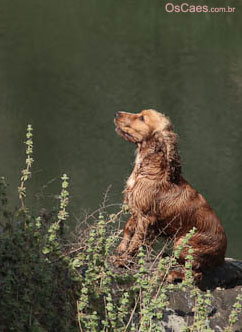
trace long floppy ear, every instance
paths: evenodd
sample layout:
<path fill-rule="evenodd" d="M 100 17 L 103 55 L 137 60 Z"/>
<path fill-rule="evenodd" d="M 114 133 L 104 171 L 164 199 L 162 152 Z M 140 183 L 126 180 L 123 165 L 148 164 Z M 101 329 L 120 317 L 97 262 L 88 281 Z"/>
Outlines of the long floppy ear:
<path fill-rule="evenodd" d="M 181 163 L 180 158 L 178 153 L 177 142 L 177 136 L 173 130 L 173 126 L 170 122 L 166 127 L 161 130 L 157 130 L 155 134 L 155 137 L 158 142 L 157 148 L 161 147 L 163 151 L 164 150 L 165 150 L 167 166 L 167 173 L 169 181 L 175 183 L 179 182 L 180 177 L 181 173 Z"/>

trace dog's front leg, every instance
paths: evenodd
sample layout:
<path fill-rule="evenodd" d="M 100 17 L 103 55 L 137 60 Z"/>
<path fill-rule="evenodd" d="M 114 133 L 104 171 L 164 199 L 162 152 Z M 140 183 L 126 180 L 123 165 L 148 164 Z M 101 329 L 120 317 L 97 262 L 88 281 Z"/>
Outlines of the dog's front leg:
<path fill-rule="evenodd" d="M 115 257 L 114 264 L 118 266 L 123 266 L 127 265 L 131 262 L 132 258 L 136 253 L 141 245 L 145 242 L 147 234 L 148 224 L 149 226 L 149 221 L 148 217 L 141 215 L 140 215 L 135 218 L 136 222 L 136 223 L 133 235 L 128 241 L 129 241 L 128 246 L 127 246 L 125 251 L 121 256 L 117 257 Z M 127 238 L 124 238 L 124 246 L 126 246 L 127 244 Z"/>
<path fill-rule="evenodd" d="M 141 245 L 146 242 L 145 241 L 147 236 L 147 232 L 149 224 L 149 218 L 143 215 L 140 215 L 137 219 L 137 226 L 135 229 L 134 235 L 130 241 L 129 246 L 126 252 L 127 255 L 130 256 L 134 256 L 138 250 Z"/>
<path fill-rule="evenodd" d="M 125 225 L 124 230 L 122 241 L 120 243 L 117 249 L 118 254 L 120 254 L 120 255 L 126 251 L 127 250 L 130 243 L 130 241 L 135 231 L 136 225 L 137 227 L 137 217 L 134 215 L 132 215 L 128 220 Z"/>

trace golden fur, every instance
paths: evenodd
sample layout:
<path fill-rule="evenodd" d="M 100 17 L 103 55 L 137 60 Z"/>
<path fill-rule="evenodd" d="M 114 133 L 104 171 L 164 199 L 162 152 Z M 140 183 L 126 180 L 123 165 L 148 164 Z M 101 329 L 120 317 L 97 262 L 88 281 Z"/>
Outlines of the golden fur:
<path fill-rule="evenodd" d="M 193 273 L 201 274 L 204 270 L 223 263 L 227 244 L 225 232 L 219 219 L 201 194 L 196 191 L 181 175 L 181 164 L 177 149 L 177 138 L 170 120 L 162 114 L 154 110 L 144 110 L 138 114 L 122 112 L 115 113 L 116 132 L 126 140 L 137 144 L 137 153 L 134 168 L 126 184 L 124 195 L 125 202 L 129 205 L 131 216 L 125 225 L 123 238 L 118 248 L 119 256 L 116 260 L 116 264 L 120 266 L 125 265 L 137 251 L 139 247 L 144 241 L 151 240 L 159 234 L 170 237 L 174 237 L 174 246 L 177 247 L 186 233 L 194 227 L 198 230 L 188 243 L 193 247 L 194 252 Z M 183 264 L 187 253 L 187 248 L 180 253 L 179 262 Z"/>

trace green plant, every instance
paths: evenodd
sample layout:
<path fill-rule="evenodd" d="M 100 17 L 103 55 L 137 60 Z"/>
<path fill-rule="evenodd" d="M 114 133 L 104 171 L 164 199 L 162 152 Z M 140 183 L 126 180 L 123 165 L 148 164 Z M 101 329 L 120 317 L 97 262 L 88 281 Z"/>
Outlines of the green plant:
<path fill-rule="evenodd" d="M 61 193 L 59 197 L 60 201 L 60 207 L 59 211 L 57 215 L 57 221 L 53 222 L 49 227 L 48 232 L 46 235 L 46 243 L 42 250 L 43 254 L 47 255 L 48 254 L 52 254 L 61 256 L 61 249 L 60 240 L 59 236 L 62 236 L 64 232 L 64 222 L 67 218 L 68 217 L 68 213 L 66 209 L 68 205 L 69 201 L 69 193 L 67 189 L 69 184 L 68 182 L 69 178 L 65 173 L 61 178 L 62 182 L 62 188 Z"/>
<path fill-rule="evenodd" d="M 229 323 L 226 329 L 225 328 L 225 332 L 233 332 L 233 326 L 235 325 L 239 318 L 239 316 L 242 312 L 242 295 L 240 294 L 236 297 L 236 301 L 233 305 L 232 310 L 229 317 Z"/>
<path fill-rule="evenodd" d="M 26 139 L 25 143 L 27 147 L 26 148 L 26 168 L 22 170 L 22 175 L 20 181 L 20 185 L 18 189 L 19 198 L 21 202 L 21 208 L 23 212 L 27 212 L 26 209 L 24 199 L 26 196 L 26 191 L 25 182 L 30 179 L 31 175 L 31 171 L 30 170 L 34 160 L 33 159 L 33 132 L 32 134 L 33 129 L 30 123 L 27 127 Z"/>
<path fill-rule="evenodd" d="M 20 183 L 18 190 L 21 204 L 20 208 L 16 211 L 11 212 L 7 206 L 6 183 L 3 177 L 0 182 L 0 195 L 2 216 L 7 222 L 1 222 L 0 241 L 0 258 L 1 256 L 0 285 L 1 294 L 0 301 L 0 308 L 1 314 L 0 327 L 0 331 L 55 331 L 59 330 L 66 331 L 76 330 L 75 311 L 74 307 L 77 296 L 76 284 L 71 279 L 68 264 L 63 258 L 61 250 L 53 257 L 47 257 L 42 253 L 46 245 L 46 238 L 50 241 L 53 227 L 51 223 L 43 228 L 41 217 L 37 217 L 30 215 L 25 203 L 26 191 L 25 183 L 29 179 L 31 174 L 30 169 L 33 163 L 32 153 L 33 153 L 32 127 L 28 125 L 27 132 L 26 167 L 22 172 Z M 65 211 L 65 205 L 61 205 L 58 221 L 61 216 L 66 216 Z M 60 244 L 60 238 L 55 238 L 56 245 Z"/>

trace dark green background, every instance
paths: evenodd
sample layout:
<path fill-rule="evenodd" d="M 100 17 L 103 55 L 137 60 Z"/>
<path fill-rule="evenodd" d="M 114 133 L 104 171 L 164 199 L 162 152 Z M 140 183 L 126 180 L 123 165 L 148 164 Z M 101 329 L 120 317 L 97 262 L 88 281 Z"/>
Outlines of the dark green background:
<path fill-rule="evenodd" d="M 12 204 L 16 204 L 20 170 L 24 167 L 24 150 L 23 141 L 27 124 L 31 123 L 34 127 L 35 161 L 32 180 L 29 184 L 29 197 L 35 202 L 36 192 L 48 198 L 37 204 L 51 204 L 50 196 L 58 193 L 60 184 L 58 178 L 64 171 L 71 177 L 72 217 L 78 217 L 83 209 L 91 210 L 97 208 L 102 201 L 105 190 L 111 185 L 110 202 L 120 203 L 125 180 L 132 168 L 134 146 L 123 141 L 114 133 L 113 116 L 118 109 L 136 113 L 144 108 L 155 108 L 170 116 L 180 137 L 180 151 L 182 156 L 184 175 L 207 199 L 222 220 L 229 238 L 228 255 L 242 258 L 242 243 L 241 239 L 242 225 L 242 108 L 242 10 L 241 1 L 189 1 L 189 3 L 221 7 L 229 5 L 236 7 L 236 14 L 167 14 L 164 9 L 165 1 L 147 0 L 0 0 L 0 174 L 7 177 Z"/>

